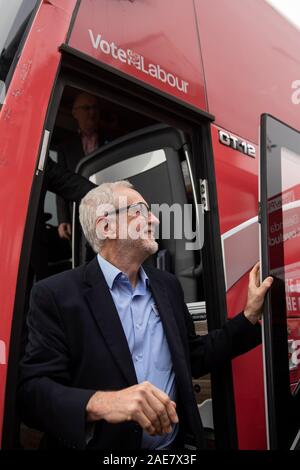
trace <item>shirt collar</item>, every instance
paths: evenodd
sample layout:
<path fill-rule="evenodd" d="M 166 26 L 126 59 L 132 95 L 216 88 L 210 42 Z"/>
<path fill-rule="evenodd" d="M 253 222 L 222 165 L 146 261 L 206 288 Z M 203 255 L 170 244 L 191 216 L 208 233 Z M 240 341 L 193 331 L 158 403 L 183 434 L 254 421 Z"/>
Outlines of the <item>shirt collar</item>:
<path fill-rule="evenodd" d="M 114 288 L 113 287 L 114 281 L 118 278 L 123 274 L 122 271 L 108 261 L 99 254 L 97 256 L 98 263 L 103 273 L 105 279 L 110 289 Z M 149 279 L 142 266 L 141 265 L 139 272 L 139 280 L 142 284 L 145 289 L 148 287 L 149 283 Z"/>

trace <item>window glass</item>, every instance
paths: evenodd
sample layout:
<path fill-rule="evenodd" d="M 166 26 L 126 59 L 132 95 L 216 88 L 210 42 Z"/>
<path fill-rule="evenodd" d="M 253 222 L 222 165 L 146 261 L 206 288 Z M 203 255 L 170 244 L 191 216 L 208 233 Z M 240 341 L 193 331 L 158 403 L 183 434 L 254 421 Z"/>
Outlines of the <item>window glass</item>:
<path fill-rule="evenodd" d="M 278 299 L 276 306 L 278 318 L 284 328 L 284 321 L 287 326 L 288 357 L 289 375 L 291 391 L 294 393 L 300 381 L 300 245 L 300 154 L 300 135 L 291 129 L 275 121 L 271 121 L 268 130 L 268 147 L 267 152 L 268 164 L 268 204 L 267 208 L 268 214 L 268 244 L 270 272 L 282 285 L 282 302 Z"/>
<path fill-rule="evenodd" d="M 0 80 L 5 83 L 9 71 L 18 51 L 18 49 L 35 6 L 39 2 L 36 0 L 0 0 L 0 13 L 1 11 L 0 20 Z"/>
<path fill-rule="evenodd" d="M 267 407 L 269 443 L 271 449 L 291 448 L 299 439 L 299 428 L 300 418 L 299 414 L 300 382 L 300 229 L 300 133 L 270 115 L 264 114 L 262 118 L 261 133 L 261 190 L 262 264 L 263 277 L 270 273 L 274 280 L 266 300 L 263 328 Z"/>

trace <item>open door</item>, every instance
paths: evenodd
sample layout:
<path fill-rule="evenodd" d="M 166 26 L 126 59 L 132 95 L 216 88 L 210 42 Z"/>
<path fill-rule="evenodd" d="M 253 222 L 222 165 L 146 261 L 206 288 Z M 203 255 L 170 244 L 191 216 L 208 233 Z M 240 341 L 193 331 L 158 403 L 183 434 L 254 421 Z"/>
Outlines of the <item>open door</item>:
<path fill-rule="evenodd" d="M 149 205 L 167 205 L 170 209 L 175 204 L 183 209 L 188 206 L 192 210 L 185 213 L 184 229 L 180 235 L 180 228 L 170 210 L 170 235 L 162 232 L 162 222 L 156 237 L 159 247 L 158 253 L 147 260 L 159 269 L 166 270 L 176 275 L 182 286 L 187 307 L 195 323 L 195 327 L 198 334 L 205 334 L 207 330 L 205 292 L 201 256 L 200 243 L 191 249 L 193 242 L 187 233 L 198 233 L 198 242 L 203 238 L 204 213 L 200 213 L 202 206 L 198 203 L 189 136 L 182 131 L 163 124 L 149 126 L 121 137 L 100 148 L 93 154 L 81 160 L 76 171 L 98 185 L 104 182 L 112 182 L 125 179 L 130 181 L 143 196 Z M 214 426 L 212 420 L 212 400 L 210 375 L 205 376 L 193 381 L 199 411 L 206 429 L 206 436 L 209 446 L 214 447 Z M 78 216 L 78 208 L 74 204 L 73 223 L 73 265 L 78 266 L 95 254 L 88 248 L 80 227 Z M 153 213 L 162 221 L 162 212 L 156 213 L 152 206 Z"/>
<path fill-rule="evenodd" d="M 267 425 L 270 449 L 290 449 L 300 448 L 300 304 L 300 133 L 271 116 L 264 114 L 261 119 L 261 152 L 260 177 L 262 278 L 272 275 L 274 279 L 272 287 L 266 299 L 263 320 L 263 331 Z"/>

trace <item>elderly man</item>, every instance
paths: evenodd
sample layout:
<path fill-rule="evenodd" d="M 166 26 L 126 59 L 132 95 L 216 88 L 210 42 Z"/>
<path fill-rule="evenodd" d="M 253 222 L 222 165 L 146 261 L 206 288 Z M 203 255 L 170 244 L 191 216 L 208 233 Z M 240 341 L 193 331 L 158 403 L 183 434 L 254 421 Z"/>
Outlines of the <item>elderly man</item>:
<path fill-rule="evenodd" d="M 158 222 L 141 195 L 127 182 L 105 183 L 90 191 L 80 204 L 80 219 L 85 236 L 98 254 L 90 263 L 39 282 L 33 287 L 29 319 L 29 340 L 21 368 L 19 401 L 24 422 L 47 433 L 49 445 L 81 448 L 110 449 L 171 449 L 183 447 L 187 435 L 192 436 L 197 448 L 203 448 L 203 432 L 192 385 L 192 376 L 199 377 L 259 344 L 261 340 L 259 319 L 265 294 L 273 280 L 268 277 L 260 286 L 257 278 L 259 266 L 255 266 L 250 275 L 249 294 L 245 310 L 220 329 L 201 337 L 196 335 L 192 321 L 184 302 L 181 286 L 174 275 L 151 268 L 143 268 L 142 263 L 158 249 L 152 230 Z"/>

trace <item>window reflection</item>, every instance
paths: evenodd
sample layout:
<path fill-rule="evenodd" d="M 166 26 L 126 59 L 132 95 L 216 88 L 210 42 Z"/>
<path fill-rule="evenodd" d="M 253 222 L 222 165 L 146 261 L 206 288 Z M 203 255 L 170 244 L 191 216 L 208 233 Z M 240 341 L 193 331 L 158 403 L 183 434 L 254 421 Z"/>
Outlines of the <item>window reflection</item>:
<path fill-rule="evenodd" d="M 288 339 L 289 371 L 291 391 L 295 390 L 300 380 L 300 187 L 299 183 L 300 167 L 300 155 L 283 146 L 280 150 L 280 166 L 275 176 L 281 174 L 281 178 L 276 177 L 270 179 L 268 204 L 269 224 L 270 274 L 284 282 L 287 327 Z"/>
<path fill-rule="evenodd" d="M 7 77 L 18 51 L 19 47 L 28 24 L 35 5 L 38 3 L 37 0 L 0 0 L 0 80 L 6 82 Z"/>

